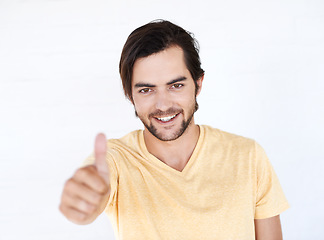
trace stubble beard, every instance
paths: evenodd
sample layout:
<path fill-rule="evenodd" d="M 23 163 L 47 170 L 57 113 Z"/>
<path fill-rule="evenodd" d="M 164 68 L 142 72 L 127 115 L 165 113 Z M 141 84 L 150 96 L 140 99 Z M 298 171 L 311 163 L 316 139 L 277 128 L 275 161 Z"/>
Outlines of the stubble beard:
<path fill-rule="evenodd" d="M 152 123 L 148 124 L 143 116 L 137 114 L 136 108 L 135 111 L 135 115 L 140 119 L 147 130 L 154 136 L 158 139 L 162 141 L 172 141 L 178 139 L 186 131 L 188 127 L 191 123 L 195 112 L 198 110 L 198 105 L 195 97 L 194 105 L 190 108 L 189 115 L 189 116 L 187 120 L 185 119 L 182 121 L 181 126 L 178 131 L 177 131 L 173 134 L 170 136 L 166 136 L 161 133 L 159 133 L 157 129 L 153 125 Z M 179 113 L 184 114 L 184 112 L 182 108 L 181 111 L 174 109 L 170 109 L 164 112 L 160 111 L 159 111 L 149 114 L 149 119 L 154 116 L 164 116 Z"/>

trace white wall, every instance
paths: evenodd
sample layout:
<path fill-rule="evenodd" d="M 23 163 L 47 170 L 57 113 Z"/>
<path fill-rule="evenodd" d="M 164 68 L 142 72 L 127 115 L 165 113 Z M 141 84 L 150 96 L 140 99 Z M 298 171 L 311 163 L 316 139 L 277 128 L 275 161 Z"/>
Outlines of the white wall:
<path fill-rule="evenodd" d="M 220 0 L 206 1 L 180 0 L 176 1 L 158 0 L 115 1 L 103 0 L 38 0 L 0 0 L 0 239 L 6 240 L 17 239 L 33 240 L 54 239 L 114 239 L 108 219 L 104 214 L 90 226 L 77 226 L 67 221 L 57 210 L 63 185 L 65 181 L 91 152 L 96 133 L 102 131 L 112 138 L 120 137 L 134 129 L 143 127 L 134 116 L 133 108 L 124 98 L 118 73 L 118 63 L 121 50 L 128 35 L 133 29 L 154 19 L 161 18 L 168 19 L 193 32 L 200 42 L 202 63 L 206 73 L 203 90 L 198 99 L 200 107 L 196 117 L 197 122 L 256 139 L 266 150 L 275 168 L 291 206 L 289 210 L 281 215 L 285 239 L 323 239 L 324 206 L 322 202 L 324 195 L 323 187 L 324 177 L 324 126 L 323 94 L 324 84 L 324 2 L 320 0 L 283 0 L 261 1 Z"/>

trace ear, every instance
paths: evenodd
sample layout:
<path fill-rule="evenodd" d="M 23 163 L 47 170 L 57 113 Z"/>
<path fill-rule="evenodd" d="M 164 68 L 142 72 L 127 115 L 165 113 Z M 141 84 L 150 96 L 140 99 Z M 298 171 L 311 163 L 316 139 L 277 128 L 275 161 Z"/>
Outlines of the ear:
<path fill-rule="evenodd" d="M 204 77 L 204 73 L 196 82 L 198 87 L 196 95 L 197 96 L 200 94 L 202 86 L 202 84 Z"/>

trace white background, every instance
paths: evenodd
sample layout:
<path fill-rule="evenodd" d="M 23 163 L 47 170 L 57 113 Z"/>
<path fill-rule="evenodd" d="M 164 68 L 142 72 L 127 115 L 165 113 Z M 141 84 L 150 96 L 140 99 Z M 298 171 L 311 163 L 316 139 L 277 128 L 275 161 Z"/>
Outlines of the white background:
<path fill-rule="evenodd" d="M 198 99 L 200 108 L 196 115 L 196 122 L 255 139 L 264 147 L 278 175 L 291 207 L 281 215 L 285 239 L 324 239 L 324 206 L 323 202 L 324 164 L 324 106 L 324 0 L 277 0 L 265 1 L 239 0 L 187 1 L 147 0 L 126 1 L 82 0 L 0 0 L 0 240 L 23 239 L 28 240 L 115 239 L 107 217 L 103 214 L 90 226 L 77 226 L 67 221 L 58 211 L 59 200 L 64 182 L 91 152 L 96 133 L 103 131 L 111 138 L 118 138 L 135 129 L 142 128 L 140 121 L 135 118 L 133 108 L 123 95 L 118 70 L 118 65 L 121 49 L 130 32 L 141 25 L 158 18 L 168 19 L 194 33 L 200 44 L 202 65 L 206 73 L 202 92 Z"/>

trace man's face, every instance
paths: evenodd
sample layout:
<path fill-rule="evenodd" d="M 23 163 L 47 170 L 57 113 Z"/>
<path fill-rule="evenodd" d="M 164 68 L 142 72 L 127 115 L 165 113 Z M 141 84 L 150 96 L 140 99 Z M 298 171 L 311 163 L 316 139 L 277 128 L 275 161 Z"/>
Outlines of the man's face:
<path fill-rule="evenodd" d="M 195 84 L 188 69 L 184 61 L 183 51 L 180 47 L 172 46 L 163 51 L 144 58 L 137 59 L 134 65 L 133 71 L 132 88 L 133 103 L 137 114 L 147 130 L 158 139 L 164 141 L 169 141 L 177 139 L 185 132 L 187 128 L 193 126 L 193 117 L 195 110 L 196 99 L 195 88 Z M 197 82 L 199 88 L 197 94 L 199 94 L 202 81 L 202 77 Z"/>

